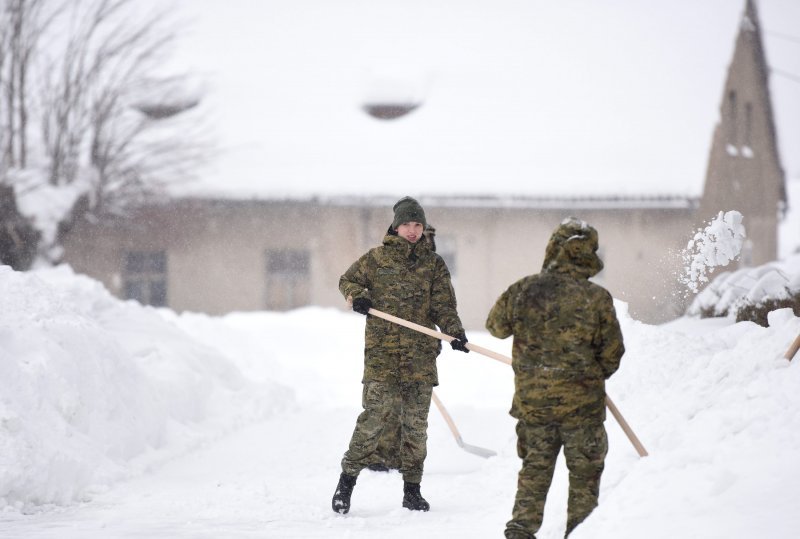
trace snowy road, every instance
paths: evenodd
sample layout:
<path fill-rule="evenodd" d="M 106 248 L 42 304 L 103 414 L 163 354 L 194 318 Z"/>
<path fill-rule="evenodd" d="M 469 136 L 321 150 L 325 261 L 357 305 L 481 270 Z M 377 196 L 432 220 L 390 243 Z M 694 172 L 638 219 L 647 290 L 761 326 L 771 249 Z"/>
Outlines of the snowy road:
<path fill-rule="evenodd" d="M 330 508 L 330 499 L 338 477 L 338 463 L 354 423 L 354 410 L 334 410 L 293 412 L 244 429 L 171 462 L 156 471 L 93 496 L 92 500 L 79 506 L 29 515 L 7 513 L 0 516 L 0 538 L 74 539 L 90 537 L 117 538 L 315 538 L 434 537 L 432 530 L 448 529 L 454 537 L 479 539 L 494 536 L 508 518 L 514 484 L 490 485 L 494 471 L 481 478 L 482 468 L 515 465 L 512 458 L 484 460 L 464 452 L 454 442 L 440 417 L 431 417 L 431 447 L 423 489 L 434 510 L 425 514 L 411 513 L 401 507 L 402 480 L 398 473 L 363 472 L 353 496 L 353 509 L 347 517 L 334 514 Z M 494 433 L 482 426 L 484 444 L 495 435 L 504 445 L 493 449 L 508 451 L 514 423 L 501 411 L 495 421 L 485 421 L 486 411 L 461 424 L 465 438 L 472 443 L 470 425 L 493 425 Z M 484 500 L 490 500 L 490 508 L 485 508 Z"/>

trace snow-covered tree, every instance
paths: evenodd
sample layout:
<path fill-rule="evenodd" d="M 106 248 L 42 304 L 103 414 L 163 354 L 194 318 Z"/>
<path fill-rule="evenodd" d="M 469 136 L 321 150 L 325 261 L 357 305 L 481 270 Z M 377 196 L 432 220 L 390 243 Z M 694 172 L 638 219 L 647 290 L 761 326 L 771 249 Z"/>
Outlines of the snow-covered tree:
<path fill-rule="evenodd" d="M 164 71 L 169 50 L 177 34 L 177 27 L 164 10 L 142 13 L 142 3 L 131 0 L 0 0 L 0 95 L 2 110 L 0 183 L 13 187 L 14 204 L 42 233 L 28 238 L 25 248 L 45 261 L 57 261 L 60 255 L 59 238 L 78 219 L 88 217 L 103 218 L 124 213 L 126 209 L 162 192 L 165 184 L 187 179 L 206 151 L 200 140 L 198 115 L 188 112 L 198 104 L 199 96 L 188 87 L 189 75 Z M 46 205 L 49 211 L 46 218 L 38 215 Z"/>

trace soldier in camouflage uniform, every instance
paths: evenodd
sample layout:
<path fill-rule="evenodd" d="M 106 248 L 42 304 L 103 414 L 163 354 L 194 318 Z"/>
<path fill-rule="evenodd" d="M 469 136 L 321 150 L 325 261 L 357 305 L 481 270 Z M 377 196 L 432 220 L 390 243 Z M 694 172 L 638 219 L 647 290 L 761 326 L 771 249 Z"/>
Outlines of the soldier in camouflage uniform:
<path fill-rule="evenodd" d="M 611 295 L 603 288 L 587 280 L 602 270 L 603 265 L 596 253 L 598 246 L 597 230 L 581 221 L 571 218 L 564 221 L 554 232 L 547 246 L 542 272 L 526 277 L 511 285 L 499 298 L 489 314 L 486 325 L 491 334 L 502 339 L 514 335 L 512 351 L 516 387 L 510 414 L 517 419 L 518 454 L 523 461 L 511 520 L 506 524 L 505 537 L 509 539 L 533 539 L 542 522 L 546 496 L 551 482 L 557 456 L 562 446 L 569 471 L 569 492 L 566 536 L 597 507 L 600 481 L 607 449 L 607 438 L 603 423 L 605 416 L 605 382 L 617 369 L 624 351 L 623 341 Z"/>
<path fill-rule="evenodd" d="M 383 432 L 379 439 L 372 463 L 367 468 L 373 471 L 384 472 L 400 469 L 400 457 L 401 425 L 400 418 L 401 402 L 400 398 L 395 398 L 395 404 L 386 420 Z M 422 241 L 429 242 L 432 250 L 436 252 L 435 238 L 436 230 L 429 222 L 424 228 Z M 441 341 L 437 339 L 428 339 L 436 357 L 441 351 Z"/>
<path fill-rule="evenodd" d="M 389 416 L 399 405 L 400 413 L 400 468 L 404 482 L 403 507 L 413 510 L 429 511 L 429 504 L 421 495 L 420 486 L 426 454 L 427 422 L 433 386 L 438 385 L 436 362 L 438 348 L 429 336 L 379 318 L 368 315 L 365 332 L 365 356 L 362 403 L 364 409 L 359 416 L 349 446 L 342 460 L 342 471 L 331 503 L 334 512 L 345 513 L 349 512 L 351 496 L 358 474 L 375 460 L 374 454 Z M 421 241 L 426 223 L 424 211 L 416 200 L 406 196 L 395 204 L 393 221 L 381 246 L 372 249 L 356 261 L 340 278 L 339 288 L 344 297 L 352 300 L 353 310 L 366 315 L 371 307 L 431 328 L 438 326 L 445 332 L 456 337 L 450 344 L 454 349 L 466 352 L 467 339 L 456 309 L 456 300 L 448 269 L 442 258 L 433 251 L 429 242 Z"/>

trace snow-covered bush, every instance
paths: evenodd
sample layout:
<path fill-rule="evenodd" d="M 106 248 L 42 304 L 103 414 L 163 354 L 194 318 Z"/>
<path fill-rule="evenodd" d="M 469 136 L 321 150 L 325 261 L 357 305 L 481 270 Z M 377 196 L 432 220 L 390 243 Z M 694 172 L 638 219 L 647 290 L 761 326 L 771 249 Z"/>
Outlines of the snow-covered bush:
<path fill-rule="evenodd" d="M 736 317 L 737 321 L 749 320 L 767 326 L 767 314 L 774 309 L 792 307 L 796 315 L 800 315 L 800 253 L 781 261 L 771 262 L 757 267 L 745 268 L 730 272 L 724 272 L 717 275 L 705 289 L 698 294 L 687 310 L 687 315 L 705 317 Z"/>
<path fill-rule="evenodd" d="M 18 0 L 0 2 L 0 103 L 0 144 L 4 150 L 0 162 L 0 204 L 15 206 L 13 212 L 0 210 L 0 229 L 9 233 L 0 234 L 0 261 L 20 271 L 61 261 L 63 236 L 81 219 L 112 219 L 145 202 L 166 198 L 169 186 L 190 180 L 212 150 L 205 121 L 209 112 L 199 105 L 203 94 L 199 75 L 176 73 L 169 60 L 173 42 L 186 30 L 169 13 L 169 2 L 152 2 L 149 10 L 138 0 L 77 0 L 70 2 Z M 34 228 L 34 234 L 18 233 L 26 226 Z"/>

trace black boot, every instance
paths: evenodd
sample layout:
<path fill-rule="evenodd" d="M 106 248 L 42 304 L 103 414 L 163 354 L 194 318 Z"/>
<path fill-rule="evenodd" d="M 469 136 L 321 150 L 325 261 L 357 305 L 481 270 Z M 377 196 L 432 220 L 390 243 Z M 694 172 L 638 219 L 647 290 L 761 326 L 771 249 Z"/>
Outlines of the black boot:
<path fill-rule="evenodd" d="M 416 511 L 427 511 L 431 508 L 429 504 L 422 496 L 420 490 L 420 484 L 416 483 L 404 482 L 404 494 L 402 506 L 405 508 Z"/>
<path fill-rule="evenodd" d="M 342 514 L 348 513 L 350 508 L 352 492 L 356 482 L 357 477 L 342 473 L 340 476 L 332 501 L 332 508 L 334 512 Z"/>
<path fill-rule="evenodd" d="M 536 536 L 525 531 L 516 529 L 512 529 L 506 528 L 504 533 L 505 539 L 536 539 Z"/>

